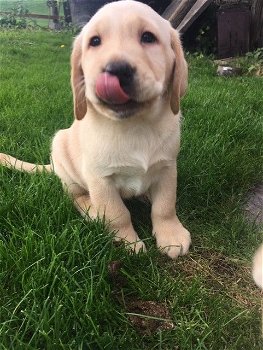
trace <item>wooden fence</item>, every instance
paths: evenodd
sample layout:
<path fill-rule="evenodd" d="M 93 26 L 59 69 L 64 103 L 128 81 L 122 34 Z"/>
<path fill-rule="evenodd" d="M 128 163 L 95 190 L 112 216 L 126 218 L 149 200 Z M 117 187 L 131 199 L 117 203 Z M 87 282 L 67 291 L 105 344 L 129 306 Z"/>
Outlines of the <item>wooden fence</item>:
<path fill-rule="evenodd" d="M 180 30 L 183 33 L 189 29 L 191 25 L 196 19 L 214 0 L 172 0 L 170 4 L 163 13 L 163 16 L 171 22 L 173 26 Z M 250 12 L 250 31 L 248 28 L 249 34 L 249 45 L 252 50 L 263 46 L 263 0 L 248 0 L 250 4 L 249 10 Z M 70 0 L 63 3 L 63 8 L 64 16 L 59 16 L 59 10 L 55 2 L 54 2 L 52 7 L 50 7 L 51 14 L 49 15 L 30 13 L 15 14 L 11 12 L 0 11 L 0 15 L 14 15 L 14 17 L 22 17 L 36 19 L 49 20 L 49 27 L 53 29 L 59 29 L 61 22 L 71 23 L 69 4 Z"/>
<path fill-rule="evenodd" d="M 39 19 L 56 20 L 64 20 L 64 16 L 52 15 L 46 15 L 30 13 L 26 13 L 28 14 L 16 14 L 15 17 L 31 18 L 35 19 Z M 13 15 L 13 13 L 12 12 L 0 11 L 0 15 L 4 15 L 2 16 L 9 15 Z"/>
<path fill-rule="evenodd" d="M 263 1 L 261 0 L 252 0 L 251 13 L 251 46 L 254 50 L 254 48 L 263 47 Z"/>

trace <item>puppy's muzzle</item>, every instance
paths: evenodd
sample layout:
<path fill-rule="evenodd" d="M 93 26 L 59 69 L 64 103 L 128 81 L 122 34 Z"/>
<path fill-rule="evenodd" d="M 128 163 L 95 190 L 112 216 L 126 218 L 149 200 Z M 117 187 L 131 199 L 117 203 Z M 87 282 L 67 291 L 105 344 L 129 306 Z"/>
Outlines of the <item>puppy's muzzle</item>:
<path fill-rule="evenodd" d="M 98 77 L 96 83 L 96 93 L 99 98 L 105 102 L 109 104 L 114 104 L 121 105 L 126 103 L 131 100 L 131 96 L 134 83 L 134 78 L 136 70 L 135 68 L 125 61 L 112 61 L 107 64 L 100 75 Z"/>
<path fill-rule="evenodd" d="M 125 61 L 114 61 L 107 64 L 104 71 L 119 78 L 120 84 L 122 88 L 127 94 L 131 93 L 131 89 L 133 84 L 135 72 L 136 72 L 136 69 L 130 65 L 130 64 Z"/>

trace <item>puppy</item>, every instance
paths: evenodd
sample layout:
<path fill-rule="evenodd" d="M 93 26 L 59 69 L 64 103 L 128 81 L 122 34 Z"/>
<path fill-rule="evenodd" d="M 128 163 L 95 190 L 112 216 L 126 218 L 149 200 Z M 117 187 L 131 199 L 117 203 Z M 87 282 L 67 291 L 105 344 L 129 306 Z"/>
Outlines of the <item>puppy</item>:
<path fill-rule="evenodd" d="M 261 244 L 255 253 L 253 258 L 252 273 L 253 278 L 257 286 L 262 290 L 263 290 L 263 244 Z"/>
<path fill-rule="evenodd" d="M 40 166 L 24 162 L 4 154 L 0 155 L 1 163 L 6 166 L 30 172 L 35 171 L 54 171 L 71 197 L 75 205 L 85 218 L 104 217 L 114 232 L 116 240 L 123 240 L 133 251 L 145 250 L 145 245 L 140 239 L 132 226 L 130 214 L 122 199 L 143 195 L 147 196 L 152 204 L 151 215 L 153 230 L 157 245 L 162 252 L 173 258 L 187 253 L 191 242 L 190 234 L 179 221 L 176 212 L 177 157 L 180 143 L 180 99 L 185 93 L 187 85 L 187 67 L 178 33 L 170 25 L 147 5 L 134 1 L 126 0 L 111 3 L 100 9 L 83 28 L 74 42 L 71 60 L 71 82 L 73 91 L 75 120 L 70 128 L 58 131 L 53 139 L 51 155 L 51 165 Z"/>

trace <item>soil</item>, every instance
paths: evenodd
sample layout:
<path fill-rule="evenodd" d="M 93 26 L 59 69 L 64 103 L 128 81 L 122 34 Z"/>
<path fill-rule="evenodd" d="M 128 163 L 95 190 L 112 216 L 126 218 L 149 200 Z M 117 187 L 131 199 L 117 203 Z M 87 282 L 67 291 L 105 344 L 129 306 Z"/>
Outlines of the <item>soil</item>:
<path fill-rule="evenodd" d="M 261 183 L 257 185 L 249 192 L 248 197 L 247 203 L 245 207 L 245 214 L 248 219 L 253 222 L 259 225 L 263 225 L 263 183 Z"/>

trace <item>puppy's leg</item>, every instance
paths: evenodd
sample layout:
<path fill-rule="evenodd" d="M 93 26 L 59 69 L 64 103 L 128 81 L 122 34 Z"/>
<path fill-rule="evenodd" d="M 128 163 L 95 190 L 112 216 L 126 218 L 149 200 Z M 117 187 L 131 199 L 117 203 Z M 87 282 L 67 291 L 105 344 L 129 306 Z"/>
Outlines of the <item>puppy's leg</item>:
<path fill-rule="evenodd" d="M 84 218 L 96 218 L 92 216 L 92 207 L 90 197 L 87 193 L 84 194 L 80 194 L 73 196 L 73 198 L 74 204 L 76 208 Z"/>
<path fill-rule="evenodd" d="M 177 217 L 175 208 L 176 196 L 176 187 L 177 175 L 176 166 L 173 167 L 165 168 L 159 180 L 160 181 L 151 187 L 150 193 L 152 204 L 152 213 L 151 213 L 153 228 L 153 233 L 156 237 L 157 245 L 162 252 L 174 259 L 181 255 L 187 254 L 191 241 L 190 234 L 182 225 Z"/>
<path fill-rule="evenodd" d="M 72 200 L 76 208 L 85 219 L 92 218 L 94 217 L 90 214 L 92 214 L 90 197 L 85 189 L 79 185 L 73 182 L 73 181 L 68 175 L 67 180 L 67 184 L 65 181 L 65 177 L 63 178 L 64 182 L 62 183 L 64 191 L 67 193 Z"/>
<path fill-rule="evenodd" d="M 110 179 L 95 179 L 93 178 L 88 180 L 89 195 L 85 194 L 75 196 L 74 201 L 76 206 L 81 213 L 86 213 L 88 209 L 88 215 L 91 217 L 103 217 L 109 223 L 110 227 L 115 232 L 115 239 L 118 241 L 123 240 L 128 247 L 136 252 L 140 250 L 146 250 L 144 243 L 139 238 L 132 225 L 130 214 L 122 200 L 119 193 Z"/>

